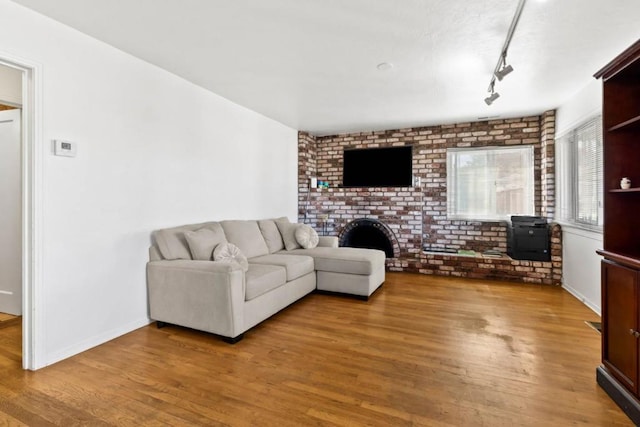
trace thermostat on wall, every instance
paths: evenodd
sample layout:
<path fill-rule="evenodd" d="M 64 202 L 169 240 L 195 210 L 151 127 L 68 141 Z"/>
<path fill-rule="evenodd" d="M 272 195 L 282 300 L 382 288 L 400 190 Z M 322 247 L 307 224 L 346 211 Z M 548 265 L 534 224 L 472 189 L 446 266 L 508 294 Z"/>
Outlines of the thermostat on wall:
<path fill-rule="evenodd" d="M 58 156 L 75 157 L 77 152 L 77 147 L 75 142 L 60 140 L 54 140 L 54 154 Z"/>

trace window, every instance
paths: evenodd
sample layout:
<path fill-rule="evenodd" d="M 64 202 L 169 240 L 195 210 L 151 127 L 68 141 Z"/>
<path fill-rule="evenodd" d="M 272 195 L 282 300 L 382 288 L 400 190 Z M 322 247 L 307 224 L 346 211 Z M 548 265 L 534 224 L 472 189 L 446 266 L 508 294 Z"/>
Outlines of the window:
<path fill-rule="evenodd" d="M 602 139 L 601 116 L 598 116 L 579 127 L 570 131 L 556 140 L 556 177 L 557 199 L 556 219 L 592 228 L 602 226 L 602 182 L 603 178 L 602 159 Z"/>
<path fill-rule="evenodd" d="M 520 146 L 516 147 L 496 147 L 473 149 L 447 149 L 447 214 L 450 219 L 485 220 L 493 221 L 506 220 L 512 215 L 534 215 L 534 152 L 532 146 Z"/>

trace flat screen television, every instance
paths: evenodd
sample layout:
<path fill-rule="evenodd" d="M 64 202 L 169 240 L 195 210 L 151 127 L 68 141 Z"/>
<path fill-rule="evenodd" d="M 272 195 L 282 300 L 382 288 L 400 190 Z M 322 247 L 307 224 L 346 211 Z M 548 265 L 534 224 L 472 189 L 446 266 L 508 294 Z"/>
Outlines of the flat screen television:
<path fill-rule="evenodd" d="M 343 163 L 343 187 L 411 187 L 413 183 L 412 158 L 412 146 L 400 146 L 398 147 L 359 149 L 352 149 L 344 150 Z"/>

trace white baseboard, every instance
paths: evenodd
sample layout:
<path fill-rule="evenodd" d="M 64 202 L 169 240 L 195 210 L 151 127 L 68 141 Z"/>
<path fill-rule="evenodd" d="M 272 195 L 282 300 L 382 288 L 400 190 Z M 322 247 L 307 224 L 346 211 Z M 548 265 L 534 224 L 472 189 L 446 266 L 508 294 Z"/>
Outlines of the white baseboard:
<path fill-rule="evenodd" d="M 109 341 L 152 323 L 149 318 L 143 318 L 118 327 L 99 335 L 95 336 L 51 354 L 45 356 L 45 364 L 37 367 L 36 370 L 68 358 L 105 343 Z"/>
<path fill-rule="evenodd" d="M 601 313 L 600 300 L 597 303 L 589 300 L 583 295 L 575 289 L 567 284 L 563 282 L 562 288 L 564 289 L 575 297 L 597 314 L 601 317 Z"/>

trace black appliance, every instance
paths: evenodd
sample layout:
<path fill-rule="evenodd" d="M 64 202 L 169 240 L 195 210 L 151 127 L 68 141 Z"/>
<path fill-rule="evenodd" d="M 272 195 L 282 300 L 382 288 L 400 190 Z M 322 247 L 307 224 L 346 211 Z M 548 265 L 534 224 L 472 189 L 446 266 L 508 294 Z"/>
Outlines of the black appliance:
<path fill-rule="evenodd" d="M 511 221 L 507 228 L 507 254 L 512 258 L 518 260 L 545 261 L 550 261 L 551 257 L 550 248 L 550 244 L 549 225 L 544 217 L 530 216 L 511 216 Z"/>

